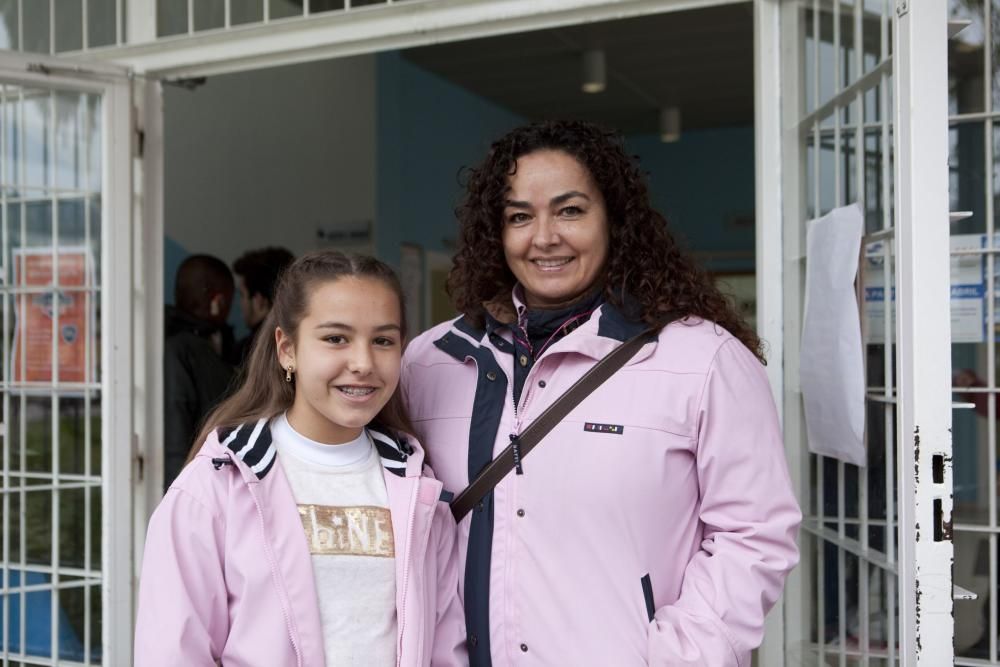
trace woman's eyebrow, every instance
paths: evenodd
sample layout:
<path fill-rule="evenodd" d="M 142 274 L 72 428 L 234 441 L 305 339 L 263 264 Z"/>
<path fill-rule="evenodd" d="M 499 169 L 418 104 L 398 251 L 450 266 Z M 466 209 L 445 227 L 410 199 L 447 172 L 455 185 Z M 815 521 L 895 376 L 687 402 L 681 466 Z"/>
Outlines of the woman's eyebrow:
<path fill-rule="evenodd" d="M 566 202 L 566 201 L 575 197 L 579 197 L 590 200 L 590 197 L 584 193 L 579 191 L 570 191 L 554 197 L 550 201 L 550 205 L 557 205 Z"/>
<path fill-rule="evenodd" d="M 575 197 L 580 197 L 588 200 L 592 199 L 586 194 L 579 191 L 568 191 L 568 192 L 558 195 L 550 200 L 550 205 L 557 205 Z M 531 205 L 528 201 L 512 200 L 505 200 L 505 207 L 512 208 L 527 209 L 531 209 Z"/>
<path fill-rule="evenodd" d="M 506 200 L 504 203 L 505 207 L 514 208 L 527 209 L 531 209 L 531 205 L 528 201 L 512 200 Z"/>

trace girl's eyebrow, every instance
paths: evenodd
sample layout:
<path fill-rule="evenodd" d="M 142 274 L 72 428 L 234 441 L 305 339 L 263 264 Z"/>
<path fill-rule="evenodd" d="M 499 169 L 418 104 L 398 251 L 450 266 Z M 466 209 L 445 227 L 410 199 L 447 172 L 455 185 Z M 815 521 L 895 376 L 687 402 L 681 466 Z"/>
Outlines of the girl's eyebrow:
<path fill-rule="evenodd" d="M 341 329 L 350 332 L 354 332 L 355 328 L 347 324 L 329 321 L 321 323 L 316 326 L 316 329 Z M 377 326 L 374 330 L 378 332 L 394 330 L 397 331 L 401 331 L 400 325 L 392 323 Z"/>

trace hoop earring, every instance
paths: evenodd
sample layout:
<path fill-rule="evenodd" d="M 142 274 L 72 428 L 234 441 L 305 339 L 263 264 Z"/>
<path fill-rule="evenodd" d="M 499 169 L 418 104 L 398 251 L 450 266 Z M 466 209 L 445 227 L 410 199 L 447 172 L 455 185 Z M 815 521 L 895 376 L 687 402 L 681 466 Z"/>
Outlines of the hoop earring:
<path fill-rule="evenodd" d="M 294 369 L 294 365 L 289 365 L 286 370 L 286 372 L 285 381 L 289 383 L 292 381 L 292 374 Z"/>

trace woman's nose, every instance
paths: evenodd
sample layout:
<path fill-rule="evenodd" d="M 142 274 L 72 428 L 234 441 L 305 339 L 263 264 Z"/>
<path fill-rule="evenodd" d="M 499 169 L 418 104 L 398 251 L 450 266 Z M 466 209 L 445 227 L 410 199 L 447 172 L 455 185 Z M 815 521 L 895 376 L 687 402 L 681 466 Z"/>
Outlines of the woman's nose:
<path fill-rule="evenodd" d="M 539 216 L 535 226 L 532 242 L 535 247 L 543 249 L 559 244 L 559 238 L 558 233 L 554 224 L 547 216 Z"/>

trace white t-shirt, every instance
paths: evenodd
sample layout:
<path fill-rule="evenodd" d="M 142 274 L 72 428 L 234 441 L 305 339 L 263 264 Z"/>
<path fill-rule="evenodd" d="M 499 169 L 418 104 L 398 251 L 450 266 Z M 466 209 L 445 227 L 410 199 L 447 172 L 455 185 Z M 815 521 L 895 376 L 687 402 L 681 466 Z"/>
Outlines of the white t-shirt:
<path fill-rule="evenodd" d="M 283 415 L 274 420 L 272 436 L 296 501 L 311 555 L 318 595 L 327 665 L 348 666 L 387 666 L 396 664 L 397 636 L 395 561 L 394 539 L 381 460 L 366 431 L 349 444 L 331 445 L 313 441 L 296 432 Z"/>

